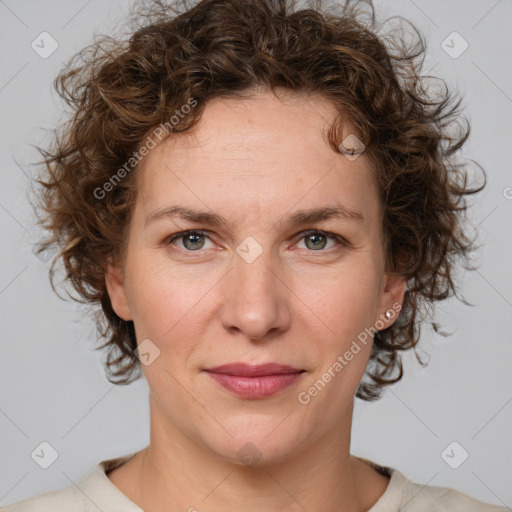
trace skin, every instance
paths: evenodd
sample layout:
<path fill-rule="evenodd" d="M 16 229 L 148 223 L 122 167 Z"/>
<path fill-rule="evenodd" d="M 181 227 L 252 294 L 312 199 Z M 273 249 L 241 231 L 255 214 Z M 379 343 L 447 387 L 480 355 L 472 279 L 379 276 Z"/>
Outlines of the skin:
<path fill-rule="evenodd" d="M 375 325 L 392 306 L 403 302 L 405 279 L 385 273 L 380 206 L 373 172 L 364 153 L 352 161 L 329 148 L 325 134 L 335 112 L 327 99 L 280 92 L 278 97 L 261 89 L 246 99 L 216 99 L 209 102 L 195 131 L 168 139 L 148 153 L 137 172 L 138 195 L 131 220 L 125 260 L 119 267 L 111 263 L 105 279 L 114 310 L 123 320 L 133 320 L 138 342 L 148 338 L 161 352 L 151 364 L 141 366 L 150 389 L 151 444 L 126 463 L 108 474 L 108 478 L 145 512 L 190 510 L 214 512 L 241 509 L 245 511 L 367 511 L 382 496 L 390 480 L 350 454 L 350 438 L 354 398 L 371 353 L 371 341 L 305 406 L 297 397 L 319 379 L 364 329 Z M 237 397 L 216 383 L 203 369 L 231 362 L 261 363 L 276 362 L 306 370 L 297 383 L 266 399 L 250 400 Z M 337 218 L 290 227 L 285 220 L 298 210 L 329 206 L 337 203 L 362 212 L 364 221 Z M 145 218 L 157 209 L 178 205 L 225 216 L 226 224 L 216 226 L 165 217 L 145 227 Z M 235 251 L 246 237 L 253 237 L 264 251 L 250 264 Z M 256 447 L 261 460 L 249 467 L 236 454 L 249 442 Z M 205 230 L 207 236 L 188 242 L 183 236 L 170 243 L 169 236 L 191 229 Z M 346 247 L 322 236 L 325 232 L 338 234 L 350 243 Z M 308 244 L 303 230 L 319 230 L 320 238 Z M 355 132 L 346 120 L 342 137 Z"/>

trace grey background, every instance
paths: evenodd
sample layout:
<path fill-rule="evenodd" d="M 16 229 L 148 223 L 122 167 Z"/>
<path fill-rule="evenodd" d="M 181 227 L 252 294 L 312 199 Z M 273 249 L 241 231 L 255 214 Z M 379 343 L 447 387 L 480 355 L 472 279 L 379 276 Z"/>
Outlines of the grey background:
<path fill-rule="evenodd" d="M 387 391 L 379 402 L 370 404 L 356 400 L 352 438 L 352 453 L 395 467 L 412 479 L 425 484 L 452 487 L 487 502 L 512 507 L 512 339 L 512 277 L 509 264 L 512 245 L 512 176 L 510 163 L 512 99 L 511 42 L 512 3 L 508 0 L 477 1 L 449 0 L 376 2 L 379 14 L 402 14 L 418 26 L 429 41 L 429 55 L 424 67 L 460 89 L 472 127 L 472 136 L 463 154 L 478 161 L 488 171 L 488 185 L 471 208 L 469 230 L 477 229 L 482 246 L 478 254 L 479 270 L 461 276 L 462 293 L 476 306 L 470 308 L 453 299 L 444 304 L 438 315 L 445 327 L 456 333 L 445 339 L 424 328 L 419 354 L 429 354 L 429 366 L 421 368 L 411 353 L 404 358 L 405 377 Z M 112 386 L 105 378 L 99 353 L 92 350 L 95 335 L 93 323 L 75 303 L 61 301 L 51 290 L 47 275 L 49 265 L 32 254 L 32 246 L 41 238 L 27 200 L 29 164 L 39 157 L 28 144 L 44 144 L 48 137 L 43 131 L 59 121 L 62 106 L 50 84 L 65 60 L 92 40 L 93 33 L 109 33 L 111 25 L 128 10 L 130 3 L 112 0 L 32 1 L 0 0 L 1 76 L 0 80 L 1 146 L 0 227 L 0 307 L 2 324 L 0 368 L 0 506 L 32 495 L 67 486 L 101 460 L 144 448 L 149 441 L 148 388 L 143 379 L 127 387 Z M 59 457 L 48 469 L 41 469 L 30 456 L 43 440 L 51 443 Z M 42 31 L 48 31 L 60 46 L 45 60 L 31 48 L 31 43 Z M 454 440 L 470 454 L 458 469 L 450 468 L 440 454 Z M 440 45 L 453 30 L 459 32 L 470 47 L 455 60 Z"/>

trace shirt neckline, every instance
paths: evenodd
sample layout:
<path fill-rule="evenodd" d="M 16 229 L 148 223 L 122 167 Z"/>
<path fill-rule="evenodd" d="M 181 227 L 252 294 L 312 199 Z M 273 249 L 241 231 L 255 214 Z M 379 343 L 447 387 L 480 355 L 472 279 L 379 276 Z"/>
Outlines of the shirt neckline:
<path fill-rule="evenodd" d="M 108 478 L 107 473 L 117 468 L 135 456 L 140 451 L 136 451 L 122 456 L 101 461 L 87 474 L 81 480 L 88 488 L 89 497 L 105 512 L 110 512 L 122 505 L 124 512 L 145 512 L 133 502 Z M 389 466 L 384 466 L 363 457 L 355 456 L 359 460 L 369 465 L 380 473 L 391 478 L 385 491 L 378 500 L 367 512 L 389 512 L 399 510 L 403 494 L 403 490 L 407 480 L 403 474 L 396 469 Z"/>

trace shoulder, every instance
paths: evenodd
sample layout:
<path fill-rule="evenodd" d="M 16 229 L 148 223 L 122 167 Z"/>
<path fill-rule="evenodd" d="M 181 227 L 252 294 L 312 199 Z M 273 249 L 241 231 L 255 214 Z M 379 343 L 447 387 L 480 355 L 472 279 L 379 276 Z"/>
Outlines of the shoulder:
<path fill-rule="evenodd" d="M 391 478 L 384 493 L 368 512 L 396 512 L 400 511 L 409 512 L 507 512 L 508 508 L 482 502 L 471 496 L 451 488 L 445 487 L 424 485 L 411 480 L 398 470 L 392 467 L 380 465 L 368 459 L 356 457 L 371 466 L 380 473 Z"/>
<path fill-rule="evenodd" d="M 504 507 L 494 505 L 480 501 L 473 497 L 460 491 L 447 487 L 423 485 L 410 480 L 396 470 L 392 471 L 401 477 L 401 491 L 400 506 L 399 510 L 403 509 L 412 512 L 503 512 L 509 510 Z"/>
<path fill-rule="evenodd" d="M 99 512 L 97 511 L 108 512 L 122 510 L 126 512 L 143 512 L 128 499 L 107 477 L 106 473 L 133 457 L 136 452 L 125 456 L 100 462 L 81 477 L 65 488 L 48 492 L 24 499 L 8 505 L 0 507 L 0 512 Z"/>
<path fill-rule="evenodd" d="M 86 512 L 93 511 L 97 512 L 97 508 L 90 500 L 78 487 L 72 485 L 62 489 L 48 492 L 22 500 L 0 508 L 0 512 Z M 87 476 L 92 476 L 94 469 Z M 79 484 L 80 480 L 76 482 Z"/>

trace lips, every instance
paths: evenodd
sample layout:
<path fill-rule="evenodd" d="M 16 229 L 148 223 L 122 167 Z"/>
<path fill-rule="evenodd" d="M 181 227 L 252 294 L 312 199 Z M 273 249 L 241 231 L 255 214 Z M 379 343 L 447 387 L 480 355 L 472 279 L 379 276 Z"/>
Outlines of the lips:
<path fill-rule="evenodd" d="M 207 369 L 206 371 L 209 376 L 221 386 L 240 398 L 247 399 L 263 399 L 271 396 L 291 386 L 297 382 L 305 371 L 286 365 L 274 363 L 269 363 L 255 366 L 242 363 L 233 363 Z"/>
<path fill-rule="evenodd" d="M 303 372 L 303 370 L 286 365 L 275 363 L 270 363 L 259 365 L 250 365 L 243 363 L 231 363 L 207 369 L 206 371 L 214 373 L 244 377 L 256 377 L 274 375 L 285 375 L 299 373 Z"/>

